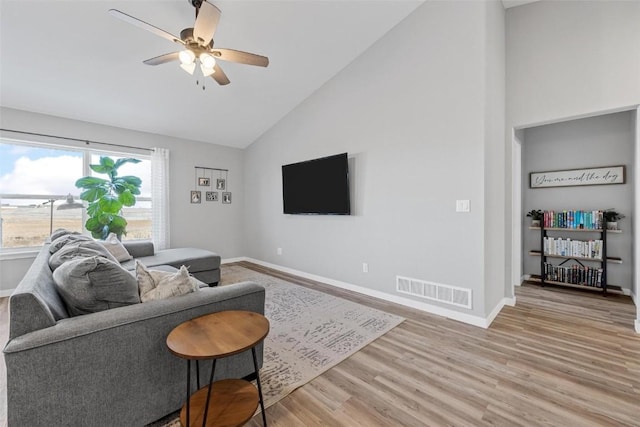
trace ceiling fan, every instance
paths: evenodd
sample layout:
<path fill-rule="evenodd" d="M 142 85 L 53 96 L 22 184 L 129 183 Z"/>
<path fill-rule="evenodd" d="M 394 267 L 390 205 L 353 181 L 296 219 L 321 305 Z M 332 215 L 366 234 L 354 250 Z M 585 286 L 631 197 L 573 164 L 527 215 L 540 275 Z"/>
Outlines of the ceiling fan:
<path fill-rule="evenodd" d="M 178 37 L 148 23 L 115 9 L 110 9 L 109 13 L 113 16 L 131 24 L 151 32 L 170 41 L 180 45 L 184 48 L 180 51 L 165 54 L 143 61 L 146 65 L 158 65 L 173 61 L 179 60 L 182 68 L 190 74 L 193 74 L 196 67 L 196 62 L 200 62 L 200 69 L 205 77 L 211 76 L 219 85 L 229 85 L 230 81 L 216 60 L 220 60 L 258 66 L 267 67 L 270 61 L 267 57 L 237 50 L 214 47 L 213 37 L 222 12 L 215 6 L 205 0 L 186 0 L 196 8 L 196 19 L 193 28 L 184 28 Z"/>

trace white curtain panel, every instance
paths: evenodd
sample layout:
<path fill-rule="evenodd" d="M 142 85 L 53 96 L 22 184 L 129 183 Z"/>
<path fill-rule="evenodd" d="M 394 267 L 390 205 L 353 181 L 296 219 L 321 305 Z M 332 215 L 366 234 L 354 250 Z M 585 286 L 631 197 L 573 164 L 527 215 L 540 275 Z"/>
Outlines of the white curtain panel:
<path fill-rule="evenodd" d="M 156 250 L 166 249 L 170 247 L 170 230 L 169 187 L 169 150 L 165 148 L 154 148 L 151 158 L 152 199 L 152 234 L 154 245 Z"/>

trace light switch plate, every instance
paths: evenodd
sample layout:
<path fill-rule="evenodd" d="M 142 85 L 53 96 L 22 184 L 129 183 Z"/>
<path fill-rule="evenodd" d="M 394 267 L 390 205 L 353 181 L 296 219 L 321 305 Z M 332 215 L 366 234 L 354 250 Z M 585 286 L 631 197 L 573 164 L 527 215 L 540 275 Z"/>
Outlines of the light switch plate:
<path fill-rule="evenodd" d="M 470 210 L 470 201 L 468 200 L 456 200 L 456 212 L 469 212 Z"/>

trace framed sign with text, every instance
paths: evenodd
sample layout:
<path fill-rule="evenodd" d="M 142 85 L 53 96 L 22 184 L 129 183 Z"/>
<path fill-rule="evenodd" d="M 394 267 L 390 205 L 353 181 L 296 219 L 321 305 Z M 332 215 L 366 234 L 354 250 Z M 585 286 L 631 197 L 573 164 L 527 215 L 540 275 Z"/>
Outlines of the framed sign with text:
<path fill-rule="evenodd" d="M 625 165 L 619 165 L 617 166 L 610 166 L 591 168 L 564 170 L 537 172 L 530 172 L 530 189 L 571 186 L 601 185 L 614 184 L 625 184 Z"/>

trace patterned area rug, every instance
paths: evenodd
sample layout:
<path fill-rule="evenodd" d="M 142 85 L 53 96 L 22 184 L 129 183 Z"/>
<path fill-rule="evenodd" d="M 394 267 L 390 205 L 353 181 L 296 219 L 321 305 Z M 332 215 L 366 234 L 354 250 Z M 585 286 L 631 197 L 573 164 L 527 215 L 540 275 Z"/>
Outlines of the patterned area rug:
<path fill-rule="evenodd" d="M 401 323 L 404 318 L 374 309 L 301 286 L 239 266 L 223 266 L 221 286 L 248 280 L 264 285 L 266 292 L 265 315 L 270 321 L 270 332 L 265 341 L 263 367 L 260 372 L 265 403 L 265 408 L 274 404 L 297 388 L 305 384 L 364 347 Z M 173 415 L 153 424 L 165 427 L 180 426 L 179 420 Z"/>

